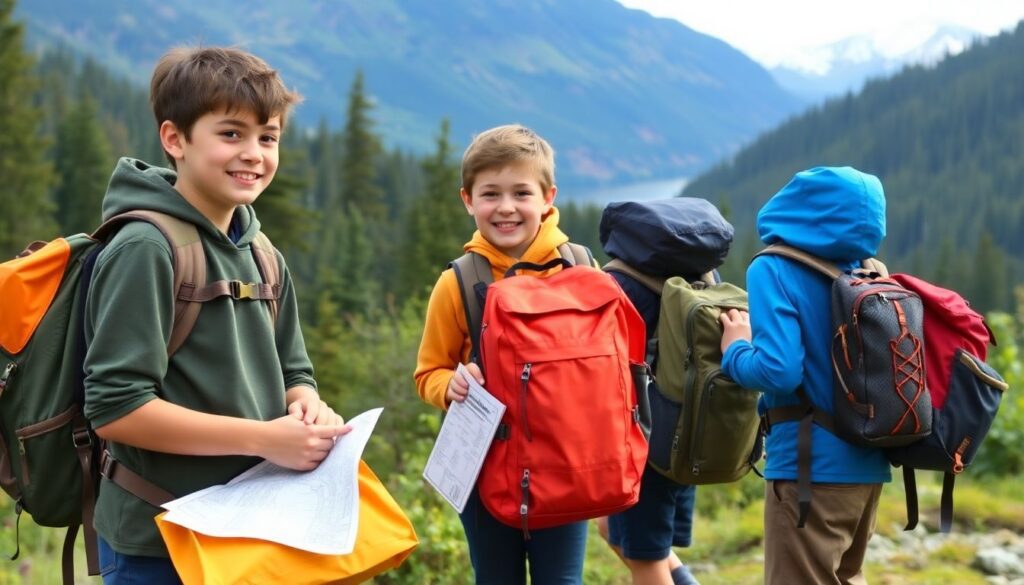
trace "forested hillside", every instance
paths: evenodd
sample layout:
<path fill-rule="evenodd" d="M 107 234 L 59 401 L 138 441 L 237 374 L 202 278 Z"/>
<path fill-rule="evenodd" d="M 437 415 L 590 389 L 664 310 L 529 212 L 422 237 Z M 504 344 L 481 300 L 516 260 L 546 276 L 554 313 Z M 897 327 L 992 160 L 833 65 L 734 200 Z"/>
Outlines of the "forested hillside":
<path fill-rule="evenodd" d="M 910 67 L 892 79 L 870 82 L 861 93 L 833 100 L 769 132 L 734 157 L 694 180 L 684 189 L 687 195 L 703 196 L 727 204 L 740 234 L 752 234 L 754 212 L 798 170 L 819 165 L 850 165 L 879 176 L 885 186 L 888 208 L 888 235 L 880 254 L 894 269 L 917 272 L 963 291 L 982 310 L 1010 307 L 1012 286 L 1024 279 L 1024 93 L 1024 24 L 1013 33 L 1004 33 L 932 68 Z M 730 267 L 735 277 L 755 245 L 741 240 L 735 249 L 741 253 Z"/>
<path fill-rule="evenodd" d="M 349 77 L 333 118 L 314 127 L 293 119 L 283 136 L 282 164 L 272 185 L 255 203 L 264 229 L 283 251 L 296 282 L 306 341 L 322 397 L 347 418 L 379 405 L 386 407 L 364 456 L 417 527 L 421 544 L 402 568 L 377 578 L 375 583 L 402 585 L 464 585 L 472 581 L 468 554 L 458 516 L 420 477 L 442 418 L 418 399 L 412 378 L 428 292 L 446 262 L 460 253 L 473 228 L 458 198 L 460 144 L 445 118 L 432 120 L 431 145 L 424 155 L 388 146 L 379 128 L 384 115 L 367 90 L 376 79 L 358 71 Z M 883 254 L 893 267 L 920 266 L 965 290 L 1005 294 L 1011 279 L 1002 267 L 1006 256 L 1020 253 L 1022 169 L 1022 36 L 1019 30 L 930 71 L 912 69 L 891 83 L 873 83 L 862 95 L 833 102 L 776 131 L 731 162 L 704 177 L 689 190 L 721 203 L 742 234 L 750 234 L 752 211 L 798 169 L 817 164 L 853 164 L 883 176 L 890 197 L 890 242 Z M 12 18 L 12 0 L 0 1 L 0 175 L 0 259 L 9 258 L 30 241 L 93 228 L 99 222 L 99 202 L 118 155 L 132 155 L 157 164 L 162 159 L 144 88 L 69 50 L 50 49 L 35 59 L 25 48 L 24 26 Z M 1024 470 L 1024 395 L 1016 390 L 1024 381 L 1019 348 L 1024 346 L 1024 312 L 990 315 L 1000 342 L 989 360 L 1012 384 L 994 428 L 966 478 L 958 481 L 958 530 L 988 532 L 1003 528 L 1024 533 L 1024 508 L 1017 485 Z M 759 583 L 761 552 L 763 483 L 751 473 L 740 483 L 700 487 L 694 547 L 679 551 L 704 584 Z M 867 572 L 873 583 L 985 583 L 983 575 L 970 564 L 978 544 L 930 547 L 919 553 L 896 539 L 903 512 L 899 485 L 888 488 L 878 528 L 905 556 L 868 558 Z M 11 499 L 0 496 L 0 550 L 13 552 L 18 537 L 22 552 L 17 564 L 0 564 L 0 583 L 58 583 L 62 530 L 37 528 L 25 517 L 17 529 Z M 629 583 L 628 573 L 592 528 L 583 582 L 597 585 Z M 563 227 L 575 240 L 599 250 L 596 234 L 601 209 L 559 202 Z M 938 486 L 922 477 L 922 512 L 936 517 Z M 735 244 L 733 258 L 748 259 L 755 241 L 749 236 Z M 993 298 L 988 307 L 1011 307 L 1008 299 Z"/>
<path fill-rule="evenodd" d="M 588 186 L 690 176 L 796 111 L 803 103 L 780 88 L 764 68 L 724 42 L 667 19 L 658 19 L 610 0 L 504 0 L 481 3 L 474 0 L 344 0 L 260 3 L 242 8 L 234 0 L 33 0 L 21 3 L 17 12 L 25 21 L 29 41 L 36 47 L 69 46 L 77 55 L 91 58 L 143 85 L 157 58 L 170 47 L 181 44 L 240 45 L 262 56 L 308 99 L 296 115 L 309 126 L 324 117 L 333 128 L 341 124 L 348 85 L 358 68 L 366 73 L 366 88 L 380 114 L 376 128 L 386 143 L 423 153 L 431 149 L 431 136 L 441 118 L 450 117 L 454 141 L 465 144 L 472 134 L 501 123 L 518 122 L 535 127 L 561 151 L 561 178 L 564 185 Z"/>

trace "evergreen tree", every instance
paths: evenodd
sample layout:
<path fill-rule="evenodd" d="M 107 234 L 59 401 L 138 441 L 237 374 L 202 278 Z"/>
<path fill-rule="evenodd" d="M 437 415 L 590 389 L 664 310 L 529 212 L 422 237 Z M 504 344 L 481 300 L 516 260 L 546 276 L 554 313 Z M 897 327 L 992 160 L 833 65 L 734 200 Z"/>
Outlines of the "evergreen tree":
<path fill-rule="evenodd" d="M 307 236 L 313 223 L 314 214 L 303 205 L 307 181 L 304 175 L 304 163 L 301 151 L 282 148 L 280 154 L 281 163 L 271 184 L 256 200 L 253 205 L 261 224 L 261 228 L 278 248 L 284 253 L 291 251 L 307 251 L 311 248 Z"/>
<path fill-rule="evenodd" d="M 348 100 L 346 125 L 343 132 L 344 150 L 342 157 L 341 171 L 342 187 L 341 199 L 346 207 L 350 205 L 359 210 L 363 217 L 370 222 L 376 222 L 384 219 L 387 211 L 384 207 L 382 191 L 376 181 L 376 162 L 382 150 L 379 139 L 373 132 L 370 112 L 372 105 L 365 92 L 363 74 L 361 70 L 356 73 L 351 87 Z"/>
<path fill-rule="evenodd" d="M 100 222 L 102 201 L 115 161 L 108 143 L 96 119 L 96 104 L 88 94 L 84 94 L 71 108 L 59 125 L 54 156 L 54 160 L 58 176 L 58 183 L 54 198 L 57 204 L 57 214 L 61 232 L 67 234 L 92 231 Z"/>
<path fill-rule="evenodd" d="M 48 190 L 53 180 L 51 165 L 45 160 L 46 143 L 39 134 L 40 110 L 32 104 L 32 97 L 37 81 L 31 74 L 32 60 L 23 48 L 23 26 L 11 20 L 15 0 L 0 0 L 0 210 L 0 258 L 6 259 L 21 251 L 29 241 L 40 239 L 48 240 L 56 236 L 56 224 L 53 217 L 54 206 L 49 198 Z"/>
<path fill-rule="evenodd" d="M 334 146 L 334 141 L 326 120 L 321 118 L 316 136 L 309 146 L 314 176 L 313 187 L 310 191 L 311 207 L 319 212 L 318 223 L 316 230 L 316 248 L 304 265 L 305 280 L 321 291 L 325 290 L 328 284 L 337 280 L 336 272 L 341 245 L 343 217 L 338 176 L 338 159 Z M 314 313 L 307 313 L 314 324 L 323 312 L 319 311 Z"/>
<path fill-rule="evenodd" d="M 452 161 L 452 147 L 449 139 L 450 125 L 448 119 L 443 119 L 437 140 L 435 152 L 422 162 L 425 184 L 424 192 L 409 207 L 404 224 L 406 228 L 404 236 L 400 264 L 400 290 L 403 297 L 415 295 L 433 283 L 446 263 L 459 255 L 472 225 L 458 195 L 460 182 L 459 165 Z"/>
<path fill-rule="evenodd" d="M 340 251 L 338 264 L 325 290 L 330 290 L 334 296 L 334 301 L 341 313 L 358 314 L 366 314 L 371 310 L 380 291 L 378 283 L 372 276 L 375 263 L 380 258 L 375 252 L 375 243 L 369 235 L 368 224 L 359 209 L 354 206 L 348 206 L 343 214 L 340 226 L 343 237 L 343 247 Z"/>
<path fill-rule="evenodd" d="M 1005 258 L 1003 253 L 995 243 L 987 232 L 983 232 L 979 239 L 973 264 L 974 272 L 971 281 L 973 295 L 970 299 L 974 308 L 983 314 L 995 310 L 1007 310 L 1011 309 L 1008 294 L 1008 278 Z"/>

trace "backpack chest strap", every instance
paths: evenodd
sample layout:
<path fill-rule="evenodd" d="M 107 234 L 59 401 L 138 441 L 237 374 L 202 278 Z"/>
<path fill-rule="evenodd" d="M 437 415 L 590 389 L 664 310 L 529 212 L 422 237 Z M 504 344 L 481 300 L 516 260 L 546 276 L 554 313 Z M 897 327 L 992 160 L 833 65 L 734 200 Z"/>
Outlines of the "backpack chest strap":
<path fill-rule="evenodd" d="M 183 284 L 177 296 L 178 300 L 195 303 L 202 303 L 226 296 L 236 300 L 258 300 L 275 301 L 279 299 L 280 293 L 280 285 L 274 285 L 263 283 L 245 283 L 238 280 L 223 280 L 210 283 L 199 289 L 188 283 Z"/>

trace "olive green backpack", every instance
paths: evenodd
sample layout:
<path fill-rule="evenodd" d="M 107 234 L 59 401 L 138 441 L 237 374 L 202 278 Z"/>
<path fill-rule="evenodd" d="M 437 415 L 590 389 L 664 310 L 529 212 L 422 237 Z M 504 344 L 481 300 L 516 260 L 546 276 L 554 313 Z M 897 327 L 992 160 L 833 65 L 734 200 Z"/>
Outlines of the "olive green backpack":
<path fill-rule="evenodd" d="M 719 317 L 722 311 L 732 308 L 748 310 L 747 293 L 736 285 L 717 281 L 710 271 L 697 282 L 688 282 L 680 276 L 663 279 L 646 275 L 619 260 L 612 260 L 603 269 L 626 274 L 662 297 L 656 333 L 648 347 L 648 363 L 654 363 L 656 384 L 649 391 L 652 420 L 648 462 L 656 471 L 681 484 L 690 485 L 734 482 L 751 470 L 761 454 L 757 392 L 742 388 L 721 372 L 722 353 L 720 347 L 722 332 Z"/>
<path fill-rule="evenodd" d="M 0 264 L 0 372 L 0 487 L 13 499 L 19 522 L 22 511 L 29 512 L 37 525 L 68 528 L 63 551 L 63 582 L 69 585 L 74 582 L 73 553 L 79 527 L 83 528 L 89 574 L 98 574 L 97 536 L 91 524 L 100 475 L 157 507 L 174 497 L 108 456 L 84 415 L 84 308 L 93 263 L 102 247 L 123 225 L 135 221 L 147 222 L 160 230 L 172 248 L 176 305 L 168 356 L 172 355 L 186 339 L 198 317 L 202 303 L 224 296 L 267 302 L 271 319 L 276 319 L 281 271 L 272 243 L 260 232 L 250 246 L 264 283 L 225 281 L 206 282 L 206 257 L 195 225 L 155 211 L 134 210 L 111 218 L 92 234 L 80 234 L 32 244 L 15 259 Z"/>

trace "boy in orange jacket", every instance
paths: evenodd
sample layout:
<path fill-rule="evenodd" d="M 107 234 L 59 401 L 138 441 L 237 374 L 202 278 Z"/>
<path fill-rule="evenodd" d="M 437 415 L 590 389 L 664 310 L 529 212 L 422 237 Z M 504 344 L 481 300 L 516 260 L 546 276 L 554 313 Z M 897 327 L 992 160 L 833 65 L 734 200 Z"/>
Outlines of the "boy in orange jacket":
<path fill-rule="evenodd" d="M 490 129 L 475 137 L 463 156 L 461 198 L 469 215 L 473 217 L 478 229 L 463 250 L 479 253 L 489 261 L 495 282 L 503 277 L 508 268 L 520 261 L 542 264 L 559 257 L 556 248 L 569 239 L 558 227 L 558 211 L 553 205 L 557 189 L 554 183 L 554 153 L 548 142 L 529 129 L 515 124 Z M 521 530 L 501 524 L 484 507 L 475 489 L 460 517 L 464 527 L 477 583 L 520 585 L 526 583 L 526 562 L 529 558 L 531 583 L 581 584 L 587 530 L 585 521 L 539 530 L 531 530 L 528 541 Z M 461 362 L 480 384 L 485 384 L 479 367 L 469 360 L 471 338 L 456 277 L 451 268 L 441 274 L 431 294 L 414 377 L 422 400 L 444 410 L 454 401 L 464 401 L 469 391 L 468 382 L 454 371 Z"/>

